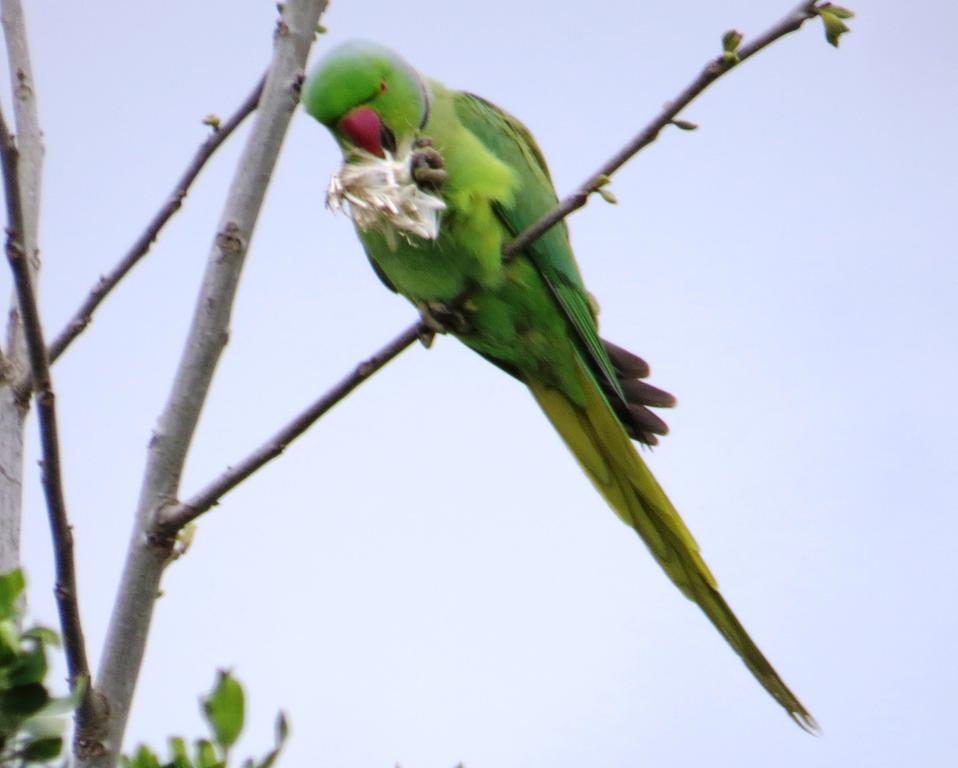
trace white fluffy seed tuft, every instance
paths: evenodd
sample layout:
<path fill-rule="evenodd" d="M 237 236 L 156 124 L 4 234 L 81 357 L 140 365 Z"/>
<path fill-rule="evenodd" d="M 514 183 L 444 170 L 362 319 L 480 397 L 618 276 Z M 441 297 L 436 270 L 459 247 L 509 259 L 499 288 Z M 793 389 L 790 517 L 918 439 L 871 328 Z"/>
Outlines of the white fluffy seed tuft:
<path fill-rule="evenodd" d="M 326 205 L 332 211 L 344 211 L 361 231 L 372 230 L 381 232 L 391 248 L 395 249 L 398 234 L 411 243 L 413 237 L 434 240 L 439 236 L 440 213 L 447 206 L 440 198 L 421 189 L 412 178 L 410 167 L 411 145 L 400 149 L 395 156 L 387 152 L 385 157 L 381 158 L 363 150 L 356 150 L 347 162 L 331 177 L 327 190 Z"/>

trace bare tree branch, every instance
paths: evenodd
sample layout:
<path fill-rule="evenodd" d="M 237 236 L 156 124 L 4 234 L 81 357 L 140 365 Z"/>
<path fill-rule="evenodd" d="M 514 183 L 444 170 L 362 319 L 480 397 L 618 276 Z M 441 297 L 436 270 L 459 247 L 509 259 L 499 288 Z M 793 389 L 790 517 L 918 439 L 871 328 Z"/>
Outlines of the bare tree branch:
<path fill-rule="evenodd" d="M 38 266 L 34 261 L 37 245 L 41 179 L 44 153 L 37 109 L 36 97 L 23 11 L 20 0 L 0 0 L 0 21 L 3 27 L 10 73 L 14 112 L 19 148 L 19 185 L 23 223 L 20 235 L 32 275 Z M 0 573 L 10 570 L 19 564 L 20 525 L 22 501 L 23 452 L 23 432 L 28 403 L 18 396 L 11 384 L 14 380 L 27 374 L 28 364 L 19 311 L 14 294 L 11 300 L 6 333 L 7 346 L 0 371 Z"/>
<path fill-rule="evenodd" d="M 409 347 L 427 331 L 420 323 L 411 326 L 376 353 L 360 364 L 349 374 L 253 452 L 236 465 L 229 468 L 219 477 L 186 501 L 165 509 L 157 516 L 155 528 L 158 537 L 169 538 L 175 536 L 179 530 L 218 503 L 219 499 L 268 462 L 282 454 L 289 443 L 301 435 L 316 421 L 367 379 Z"/>
<path fill-rule="evenodd" d="M 816 0 L 810 0 L 802 3 L 768 30 L 737 50 L 736 55 L 718 57 L 705 66 L 699 75 L 675 98 L 664 106 L 660 114 L 574 192 L 562 200 L 557 206 L 520 234 L 503 249 L 503 256 L 509 259 L 526 248 L 549 229 L 574 211 L 584 206 L 591 194 L 606 184 L 612 175 L 641 150 L 656 140 L 662 129 L 673 123 L 680 112 L 710 85 L 737 65 L 785 35 L 796 31 L 808 20 L 816 16 Z"/>
<path fill-rule="evenodd" d="M 276 32 L 273 56 L 253 126 L 233 180 L 207 264 L 194 315 L 169 398 L 159 418 L 150 446 L 135 522 L 124 571 L 111 618 L 96 685 L 109 702 L 109 713 L 100 732 L 90 732 L 91 749 L 80 757 L 82 765 L 114 766 L 120 749 L 162 573 L 172 551 L 173 541 L 150 536 L 156 514 L 175 499 L 187 453 L 220 355 L 226 343 L 233 300 L 248 247 L 269 180 L 299 96 L 305 60 L 327 0 L 290 0 L 284 7 Z"/>
<path fill-rule="evenodd" d="M 36 269 L 35 252 L 39 218 L 43 156 L 44 152 L 36 102 L 33 76 L 29 53 L 24 15 L 20 0 L 2 0 L 2 18 L 10 68 L 18 149 L 20 154 L 18 173 L 23 219 L 22 236 L 31 267 Z"/>
<path fill-rule="evenodd" d="M 157 516 L 155 531 L 157 536 L 168 539 L 184 526 L 215 506 L 224 495 L 271 460 L 279 456 L 291 442 L 302 434 L 324 414 L 419 338 L 430 331 L 421 323 L 415 323 L 407 328 L 306 409 L 286 426 L 237 464 L 231 467 L 188 500 L 166 508 Z M 503 247 L 503 260 L 510 260 L 571 213 L 585 205 L 590 195 L 605 185 L 613 174 L 640 151 L 655 141 L 662 129 L 674 122 L 678 114 L 713 82 L 741 62 L 785 35 L 798 30 L 807 20 L 814 18 L 816 2 L 802 3 L 770 29 L 736 51 L 738 56 L 721 56 L 709 63 L 696 78 L 641 131 L 582 185 L 510 242 Z M 467 290 L 453 303 L 461 306 L 473 292 Z"/>
<path fill-rule="evenodd" d="M 21 234 L 25 227 L 18 174 L 19 152 L 0 109 L 0 161 L 2 165 L 8 224 L 6 242 L 6 252 L 12 271 L 21 314 L 26 347 L 35 387 L 42 454 L 42 483 L 45 493 L 54 551 L 56 575 L 55 595 L 64 641 L 71 691 L 83 693 L 77 714 L 78 724 L 92 715 L 94 695 L 89 686 L 90 674 L 79 610 L 72 530 L 69 522 L 63 490 L 55 398 L 38 307 L 29 265 Z"/>
<path fill-rule="evenodd" d="M 48 358 L 52 364 L 65 350 L 89 325 L 97 308 L 127 274 L 147 253 L 163 227 L 181 207 L 191 186 L 208 161 L 216 151 L 236 129 L 257 107 L 265 78 L 261 78 L 253 90 L 229 119 L 217 126 L 209 136 L 200 146 L 166 201 L 123 257 L 108 274 L 101 276 L 67 324 L 48 346 Z M 15 383 L 15 391 L 21 398 L 28 394 L 31 384 L 30 376 L 24 376 Z"/>

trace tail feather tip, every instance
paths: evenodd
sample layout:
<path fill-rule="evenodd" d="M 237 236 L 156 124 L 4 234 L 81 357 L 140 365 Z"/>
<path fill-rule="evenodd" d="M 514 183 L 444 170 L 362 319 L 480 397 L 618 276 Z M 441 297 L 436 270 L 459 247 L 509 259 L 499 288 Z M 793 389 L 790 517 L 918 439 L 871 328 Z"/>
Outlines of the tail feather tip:
<path fill-rule="evenodd" d="M 821 737 L 823 732 L 820 726 L 812 715 L 808 712 L 804 710 L 797 711 L 793 710 L 789 712 L 792 719 L 805 731 L 811 735 Z"/>

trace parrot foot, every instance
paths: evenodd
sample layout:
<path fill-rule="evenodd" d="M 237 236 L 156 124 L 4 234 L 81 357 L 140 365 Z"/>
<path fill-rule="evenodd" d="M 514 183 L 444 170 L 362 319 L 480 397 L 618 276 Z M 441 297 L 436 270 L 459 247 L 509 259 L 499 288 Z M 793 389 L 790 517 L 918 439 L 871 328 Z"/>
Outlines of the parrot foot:
<path fill-rule="evenodd" d="M 449 304 L 441 302 L 425 302 L 418 305 L 422 322 L 428 332 L 433 336 L 437 333 L 451 333 L 459 335 L 464 335 L 470 332 L 471 326 L 464 312 L 453 304 Z"/>
<path fill-rule="evenodd" d="M 426 326 L 425 321 L 420 326 L 418 334 L 418 340 L 426 349 L 430 349 L 435 338 L 436 331 Z"/>
<path fill-rule="evenodd" d="M 413 151 L 411 155 L 411 172 L 413 179 L 420 188 L 426 191 L 439 192 L 447 177 L 447 173 L 442 155 L 432 145 L 432 139 L 428 137 L 418 137 L 413 144 Z"/>

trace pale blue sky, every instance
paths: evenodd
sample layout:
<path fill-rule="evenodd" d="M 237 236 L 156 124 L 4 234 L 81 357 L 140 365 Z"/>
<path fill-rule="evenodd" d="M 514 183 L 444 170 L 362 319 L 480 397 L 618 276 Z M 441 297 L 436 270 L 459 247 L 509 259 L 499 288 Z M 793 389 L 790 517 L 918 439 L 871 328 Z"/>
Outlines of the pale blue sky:
<path fill-rule="evenodd" d="M 251 693 L 247 750 L 266 751 L 276 708 L 288 710 L 294 735 L 281 765 L 442 767 L 596 766 L 939 766 L 955 760 L 956 614 L 958 296 L 955 4 L 855 2 L 854 31 L 835 52 L 815 25 L 778 43 L 720 82 L 683 116 L 701 125 L 695 133 L 669 132 L 614 178 L 618 207 L 595 201 L 569 222 L 586 281 L 601 303 L 604 334 L 650 360 L 655 382 L 678 395 L 671 436 L 647 459 L 695 534 L 728 599 L 765 652 L 824 727 L 820 740 L 801 733 L 760 688 L 702 615 L 664 578 L 641 543 L 606 508 L 523 389 L 449 338 L 406 353 L 201 522 L 192 551 L 168 570 L 127 739 L 160 743 L 169 733 L 201 734 L 196 697 L 210 686 L 216 666 L 233 667 Z M 99 274 L 115 262 L 163 200 L 205 132 L 202 116 L 233 111 L 269 60 L 273 2 L 64 3 L 40 0 L 27 6 L 47 155 L 42 233 L 43 307 L 49 332 L 57 331 Z M 493 100 L 521 117 L 539 138 L 561 195 L 583 180 L 692 78 L 730 27 L 757 34 L 792 3 L 547 2 L 391 3 L 335 0 L 313 57 L 340 40 L 363 36 L 393 46 L 425 73 Z M 187 493 L 239 457 L 414 318 L 412 308 L 383 289 L 367 265 L 348 221 L 323 210 L 323 191 L 339 157 L 326 132 L 302 114 L 294 122 L 254 240 L 226 350 L 183 482 Z M 150 429 L 163 402 L 243 133 L 216 157 L 157 246 L 56 368 L 69 502 L 76 528 L 84 616 L 92 654 L 97 657 L 129 531 Z M 34 614 L 53 623 L 47 540 L 32 431 L 25 544 Z"/>

